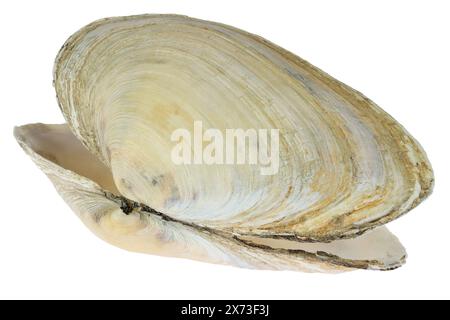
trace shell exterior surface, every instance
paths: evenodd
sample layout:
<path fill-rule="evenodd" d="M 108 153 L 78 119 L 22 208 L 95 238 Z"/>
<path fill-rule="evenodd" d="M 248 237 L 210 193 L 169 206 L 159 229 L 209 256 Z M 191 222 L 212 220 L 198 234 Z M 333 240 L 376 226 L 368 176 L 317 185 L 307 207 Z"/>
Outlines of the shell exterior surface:
<path fill-rule="evenodd" d="M 54 71 L 54 79 L 59 105 L 69 125 L 32 125 L 16 128 L 15 135 L 22 147 L 53 181 L 58 191 L 86 225 L 102 238 L 116 245 L 130 250 L 254 268 L 314 271 L 339 271 L 351 268 L 392 269 L 404 263 L 406 254 L 401 244 L 383 225 L 412 209 L 432 192 L 433 172 L 425 153 L 413 137 L 398 123 L 366 97 L 294 55 L 262 38 L 226 25 L 175 15 L 142 15 L 103 19 L 86 26 L 69 38 L 57 56 Z M 201 121 L 205 129 L 279 129 L 279 171 L 272 175 L 261 175 L 259 167 L 250 165 L 176 165 L 171 158 L 173 143 L 170 138 L 175 129 L 184 128 L 192 132 L 195 121 Z"/>
<path fill-rule="evenodd" d="M 291 236 L 306 240 L 326 241 L 349 237 L 392 220 L 411 209 L 430 193 L 432 185 L 432 172 L 425 154 L 415 140 L 393 119 L 368 99 L 295 56 L 261 38 L 231 27 L 181 16 L 146 15 L 100 20 L 82 29 L 70 38 L 60 52 L 55 65 L 55 86 L 62 111 L 75 134 L 89 150 L 112 170 L 115 184 L 122 195 L 178 219 L 244 234 Z M 173 145 L 169 138 L 175 129 L 184 128 L 191 130 L 195 120 L 201 120 L 205 128 L 280 129 L 280 166 L 278 174 L 263 177 L 256 166 L 193 165 L 177 166 L 170 158 Z"/>

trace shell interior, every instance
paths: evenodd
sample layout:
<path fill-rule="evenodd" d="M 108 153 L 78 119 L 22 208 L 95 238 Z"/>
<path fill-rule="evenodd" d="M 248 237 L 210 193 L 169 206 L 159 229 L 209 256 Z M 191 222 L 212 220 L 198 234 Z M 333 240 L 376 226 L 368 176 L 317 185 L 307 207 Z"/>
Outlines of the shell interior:
<path fill-rule="evenodd" d="M 327 243 L 305 243 L 280 239 L 245 237 L 236 237 L 191 225 L 165 217 L 154 212 L 149 212 L 137 207 L 132 214 L 125 214 L 121 208 L 124 199 L 115 186 L 110 170 L 87 150 L 72 133 L 67 125 L 34 124 L 15 128 L 15 135 L 20 144 L 42 170 L 48 175 L 61 195 L 77 214 L 83 223 L 103 239 L 124 249 L 146 253 L 187 258 L 248 268 L 269 269 L 283 269 L 310 272 L 338 272 L 358 268 L 379 269 L 383 270 L 396 268 L 404 263 L 406 256 L 405 250 L 396 237 L 383 226 L 354 239 L 338 240 Z"/>

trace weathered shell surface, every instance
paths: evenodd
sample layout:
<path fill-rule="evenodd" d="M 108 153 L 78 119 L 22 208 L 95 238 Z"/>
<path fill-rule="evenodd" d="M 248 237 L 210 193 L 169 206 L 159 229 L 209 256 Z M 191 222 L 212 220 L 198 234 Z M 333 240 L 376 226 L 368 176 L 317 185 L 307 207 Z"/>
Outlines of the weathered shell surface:
<path fill-rule="evenodd" d="M 432 190 L 434 176 L 423 149 L 404 128 L 367 98 L 296 56 L 259 37 L 225 25 L 174 15 L 144 15 L 100 20 L 85 27 L 72 36 L 61 49 L 55 64 L 55 85 L 59 103 L 72 132 L 64 126 L 33 125 L 16 129 L 16 136 L 23 147 L 49 176 L 65 199 L 87 225 L 103 238 L 119 246 L 132 250 L 192 258 L 247 267 L 320 271 L 336 270 L 346 267 L 384 269 L 394 268 L 404 263 L 405 255 L 402 245 L 383 227 L 361 236 L 365 232 L 399 217 L 421 202 Z M 280 168 L 277 175 L 262 176 L 257 167 L 248 165 L 175 165 L 171 160 L 171 133 L 178 128 L 192 129 L 193 122 L 200 120 L 207 128 L 280 129 Z M 63 155 L 69 145 L 79 152 L 79 158 Z M 133 212 L 127 216 L 119 208 L 125 206 Z M 64 143 L 54 141 L 53 135 L 59 136 Z M 90 151 L 83 150 L 74 136 Z M 302 243 L 298 241 L 331 243 Z"/>

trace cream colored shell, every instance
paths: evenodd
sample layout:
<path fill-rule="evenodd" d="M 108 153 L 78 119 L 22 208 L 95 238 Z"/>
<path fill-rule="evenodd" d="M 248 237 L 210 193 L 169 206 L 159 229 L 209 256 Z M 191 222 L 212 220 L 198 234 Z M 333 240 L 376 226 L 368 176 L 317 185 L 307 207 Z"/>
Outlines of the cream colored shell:
<path fill-rule="evenodd" d="M 31 125 L 15 129 L 18 141 L 52 180 L 69 205 L 94 232 L 107 241 L 130 250 L 195 259 L 244 267 L 314 271 L 336 271 L 351 268 L 391 269 L 403 264 L 406 255 L 402 246 L 384 227 L 362 234 L 386 223 L 409 211 L 431 193 L 434 174 L 422 148 L 404 128 L 367 98 L 296 56 L 259 37 L 225 25 L 174 15 L 144 15 L 100 20 L 81 29 L 66 42 L 57 57 L 54 70 L 55 86 L 60 107 L 69 125 Z M 171 133 L 178 128 L 191 129 L 194 121 L 201 121 L 207 128 L 280 129 L 280 168 L 277 175 L 262 176 L 257 167 L 248 165 L 176 165 L 171 160 Z"/>

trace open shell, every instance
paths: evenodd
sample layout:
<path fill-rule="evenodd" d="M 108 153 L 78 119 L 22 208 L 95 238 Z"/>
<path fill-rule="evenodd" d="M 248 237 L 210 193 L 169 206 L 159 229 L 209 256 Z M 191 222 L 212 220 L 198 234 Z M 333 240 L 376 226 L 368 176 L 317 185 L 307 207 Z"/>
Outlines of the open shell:
<path fill-rule="evenodd" d="M 57 57 L 54 70 L 55 86 L 60 107 L 69 125 L 30 125 L 16 128 L 15 135 L 19 142 L 51 179 L 62 196 L 88 227 L 105 240 L 129 250 L 189 258 L 244 267 L 314 271 L 337 271 L 352 268 L 390 269 L 401 266 L 406 255 L 402 246 L 382 225 L 409 211 L 430 194 L 433 184 L 433 173 L 424 151 L 406 130 L 370 100 L 294 55 L 259 37 L 225 25 L 174 15 L 145 15 L 100 20 L 81 29 L 68 40 Z M 280 166 L 277 175 L 261 175 L 258 167 L 249 165 L 178 165 L 171 161 L 171 133 L 178 128 L 192 129 L 194 121 L 201 121 L 206 128 L 280 129 Z"/>

